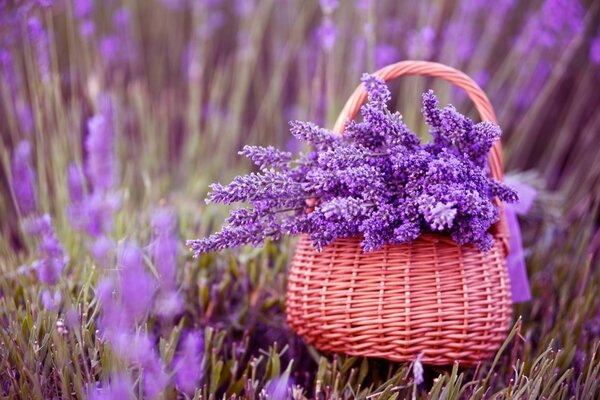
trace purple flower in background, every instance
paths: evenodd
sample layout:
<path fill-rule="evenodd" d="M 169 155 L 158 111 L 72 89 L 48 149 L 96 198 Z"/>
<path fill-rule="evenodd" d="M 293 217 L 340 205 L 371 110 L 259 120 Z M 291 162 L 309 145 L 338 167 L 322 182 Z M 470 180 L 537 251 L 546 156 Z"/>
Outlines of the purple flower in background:
<path fill-rule="evenodd" d="M 62 296 L 61 292 L 57 290 L 55 291 L 48 290 L 44 290 L 41 294 L 42 303 L 45 309 L 52 312 L 58 310 L 61 304 L 62 300 Z"/>
<path fill-rule="evenodd" d="M 334 22 L 330 17 L 326 16 L 317 30 L 317 37 L 318 41 L 323 49 L 327 51 L 331 50 L 334 46 L 336 41 L 337 35 L 337 28 Z"/>
<path fill-rule="evenodd" d="M 433 45 L 436 34 L 434 29 L 428 25 L 419 30 L 412 32 L 408 39 L 408 54 L 410 58 L 417 59 L 429 59 L 433 53 Z"/>
<path fill-rule="evenodd" d="M 590 58 L 596 65 L 600 65 L 600 34 L 599 34 L 592 40 L 590 48 Z"/>
<path fill-rule="evenodd" d="M 74 3 L 74 14 L 76 18 L 80 24 L 80 33 L 84 36 L 88 36 L 92 35 L 95 31 L 95 25 L 92 14 L 94 10 L 94 4 L 93 0 L 76 0 Z"/>
<path fill-rule="evenodd" d="M 92 255 L 101 266 L 106 267 L 110 265 L 111 258 L 113 254 L 115 247 L 115 243 L 111 239 L 106 236 L 102 235 L 95 239 L 92 244 L 90 250 Z"/>
<path fill-rule="evenodd" d="M 537 47 L 546 48 L 552 48 L 556 46 L 563 49 L 583 28 L 584 9 L 579 1 L 567 0 L 546 0 L 536 14 L 532 17 L 521 35 L 517 44 L 517 48 L 526 53 Z"/>
<path fill-rule="evenodd" d="M 109 65 L 116 64 L 120 59 L 120 49 L 119 38 L 115 35 L 108 35 L 103 37 L 100 41 L 100 53 L 102 57 Z"/>
<path fill-rule="evenodd" d="M 17 93 L 19 85 L 18 77 L 15 70 L 14 60 L 12 54 L 9 50 L 4 49 L 0 49 L 0 64 L 2 68 L 3 74 L 3 81 L 6 82 L 10 90 L 10 92 L 13 97 L 17 96 Z"/>
<path fill-rule="evenodd" d="M 75 17 L 79 19 L 86 18 L 90 17 L 94 9 L 94 0 L 75 0 L 73 4 L 73 8 Z"/>
<path fill-rule="evenodd" d="M 339 0 L 320 0 L 320 6 L 322 10 L 323 13 L 327 15 L 331 14 L 336 10 L 339 5 Z"/>
<path fill-rule="evenodd" d="M 418 355 L 413 364 L 412 373 L 413 371 L 413 377 L 415 385 L 418 385 L 422 384 L 424 380 L 423 375 L 424 371 L 423 366 L 421 361 L 422 359 L 423 353 L 422 353 Z"/>
<path fill-rule="evenodd" d="M 385 43 L 378 43 L 375 48 L 375 62 L 376 68 L 380 68 L 398 61 L 400 58 L 399 52 L 397 47 L 393 45 Z"/>
<path fill-rule="evenodd" d="M 121 250 L 119 255 L 120 277 L 120 283 L 122 306 L 125 309 L 127 318 L 132 324 L 142 318 L 150 309 L 154 296 L 157 284 L 156 280 L 147 272 L 144 263 L 143 254 L 140 248 L 136 245 L 132 243 L 126 243 Z"/>
<path fill-rule="evenodd" d="M 264 390 L 268 394 L 269 398 L 276 399 L 284 399 L 289 397 L 290 389 L 294 386 L 294 382 L 290 375 L 290 370 L 289 368 L 280 376 L 275 378 L 268 382 Z"/>
<path fill-rule="evenodd" d="M 86 165 L 86 173 L 94 190 L 104 191 L 112 187 L 115 183 L 115 176 L 116 172 L 114 150 L 114 129 L 112 116 L 113 114 L 110 99 L 106 97 L 101 97 L 99 104 L 100 111 L 88 120 L 87 126 L 89 132 L 85 142 L 85 146 L 87 154 Z"/>
<path fill-rule="evenodd" d="M 24 102 L 20 97 L 15 100 L 15 106 L 18 118 L 19 123 L 22 130 L 25 134 L 30 134 L 33 129 L 34 125 L 33 117 L 32 112 L 30 105 Z"/>
<path fill-rule="evenodd" d="M 18 209 L 22 215 L 28 215 L 36 211 L 37 207 L 35 184 L 36 176 L 31 164 L 31 147 L 28 141 L 22 141 L 16 148 L 13 155 L 11 168 L 12 178 L 12 187 Z"/>
<path fill-rule="evenodd" d="M 67 175 L 67 183 L 70 200 L 72 204 L 78 205 L 82 204 L 85 199 L 85 187 L 84 177 L 78 165 L 73 163 L 68 166 Z"/>
<path fill-rule="evenodd" d="M 116 400 L 114 399 L 125 400 L 136 398 L 134 394 L 134 386 L 129 376 L 122 374 L 117 375 L 113 375 L 109 381 L 104 381 L 100 386 L 90 390 L 89 397 L 90 400 Z"/>
<path fill-rule="evenodd" d="M 27 233 L 38 238 L 38 246 L 37 250 L 40 256 L 40 258 L 34 262 L 32 266 L 35 270 L 39 280 L 48 285 L 54 285 L 58 282 L 64 268 L 68 260 L 68 256 L 65 253 L 55 233 L 50 216 L 46 214 L 27 222 L 25 229 Z"/>
<path fill-rule="evenodd" d="M 175 374 L 175 383 L 180 390 L 191 396 L 193 395 L 196 389 L 200 387 L 200 383 L 203 373 L 203 369 L 204 339 L 201 333 L 191 332 L 185 337 L 179 350 L 179 354 L 174 361 L 173 366 L 173 370 Z"/>
<path fill-rule="evenodd" d="M 41 21 L 36 16 L 28 18 L 27 25 L 29 36 L 35 51 L 39 74 L 43 81 L 49 80 L 50 76 L 50 64 L 49 43 L 47 33 Z"/>
<path fill-rule="evenodd" d="M 159 274 L 161 288 L 166 290 L 175 288 L 176 284 L 178 242 L 175 230 L 176 226 L 175 214 L 172 209 L 165 208 L 161 208 L 153 212 L 151 224 L 154 232 L 154 239 L 150 246 L 154 264 Z"/>

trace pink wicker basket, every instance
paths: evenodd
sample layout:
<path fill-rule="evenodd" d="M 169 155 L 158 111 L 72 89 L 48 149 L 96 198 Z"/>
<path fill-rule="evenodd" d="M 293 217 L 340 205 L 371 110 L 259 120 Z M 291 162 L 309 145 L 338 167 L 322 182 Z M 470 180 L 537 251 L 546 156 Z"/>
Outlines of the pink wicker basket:
<path fill-rule="evenodd" d="M 504 341 L 512 316 L 509 281 L 505 264 L 508 247 L 508 232 L 502 207 L 501 218 L 492 230 L 497 242 L 490 252 L 484 254 L 472 246 L 459 246 L 447 236 L 434 234 L 423 235 L 411 244 L 387 246 L 377 252 L 363 253 L 358 237 L 338 240 L 318 254 L 313 248 L 308 237 L 301 237 L 291 264 L 288 279 L 286 307 L 287 321 L 294 331 L 321 351 L 380 358 L 396 361 L 412 361 L 422 352 L 422 363 L 433 365 L 447 365 L 457 362 L 462 366 L 471 366 L 492 356 Z M 406 61 L 390 65 L 376 72 L 386 81 L 404 75 L 426 75 L 444 79 L 464 89 L 474 103 L 482 119 L 497 122 L 488 98 L 475 82 L 462 72 L 442 64 L 419 61 Z M 335 125 L 334 131 L 343 133 L 345 122 L 355 117 L 367 94 L 360 85 L 348 100 Z M 489 165 L 492 177 L 502 181 L 501 145 L 497 141 L 489 156 Z"/>

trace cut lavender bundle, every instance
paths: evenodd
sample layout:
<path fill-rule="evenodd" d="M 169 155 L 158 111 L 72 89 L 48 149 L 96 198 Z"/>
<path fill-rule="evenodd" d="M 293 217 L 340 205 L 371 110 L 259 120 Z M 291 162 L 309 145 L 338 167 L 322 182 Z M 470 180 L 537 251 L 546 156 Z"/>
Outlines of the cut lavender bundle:
<path fill-rule="evenodd" d="M 272 148 L 246 147 L 242 153 L 258 165 L 262 172 L 236 177 L 230 185 L 213 184 L 207 202 L 236 203 L 249 203 L 252 207 L 233 209 L 223 229 L 207 238 L 188 241 L 196 256 L 204 252 L 221 250 L 247 244 L 258 245 L 268 238 L 278 239 L 283 235 L 308 234 L 317 251 L 339 238 L 361 236 L 364 252 L 376 250 L 387 244 L 407 243 L 428 232 L 448 233 L 459 245 L 474 244 L 483 251 L 488 251 L 495 242 L 488 229 L 499 219 L 499 211 L 492 199 L 497 196 L 501 201 L 512 202 L 517 200 L 517 194 L 505 185 L 490 178 L 486 166 L 486 156 L 501 133 L 498 126 L 489 122 L 474 123 L 450 105 L 440 110 L 438 100 L 432 91 L 423 94 L 422 111 L 433 139 L 431 143 L 421 144 L 419 138 L 407 128 L 399 113 L 390 113 L 386 104 L 391 98 L 388 88 L 380 78 L 366 74 L 362 78 L 370 100 L 361 108 L 362 122 L 349 122 L 344 137 L 310 123 L 291 122 L 291 133 L 312 145 L 313 150 L 292 160 L 289 154 Z"/>

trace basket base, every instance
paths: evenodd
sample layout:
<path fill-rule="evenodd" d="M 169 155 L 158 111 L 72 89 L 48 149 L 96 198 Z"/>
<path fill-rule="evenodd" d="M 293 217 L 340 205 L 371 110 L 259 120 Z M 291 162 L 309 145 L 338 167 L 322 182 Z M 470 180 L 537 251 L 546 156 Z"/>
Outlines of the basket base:
<path fill-rule="evenodd" d="M 491 357 L 503 343 L 512 318 L 512 304 L 503 248 L 499 241 L 491 251 L 485 254 L 470 246 L 458 247 L 450 238 L 434 235 L 424 235 L 409 245 L 392 245 L 371 253 L 362 253 L 359 238 L 340 239 L 319 253 L 315 252 L 307 237 L 301 237 L 290 267 L 287 290 L 286 311 L 288 324 L 301 337 L 321 351 L 407 362 L 422 354 L 422 363 L 432 365 L 450 365 L 457 361 L 461 366 L 472 366 Z"/>

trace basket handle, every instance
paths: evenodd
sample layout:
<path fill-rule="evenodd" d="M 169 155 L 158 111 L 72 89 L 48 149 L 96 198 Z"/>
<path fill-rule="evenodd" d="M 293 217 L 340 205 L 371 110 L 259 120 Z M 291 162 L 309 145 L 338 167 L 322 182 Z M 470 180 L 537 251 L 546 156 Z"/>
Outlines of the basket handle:
<path fill-rule="evenodd" d="M 408 60 L 389 65 L 374 73 L 384 80 L 388 81 L 404 75 L 419 75 L 437 77 L 454 84 L 464 90 L 473 102 L 482 120 L 497 123 L 497 119 L 492 104 L 487 96 L 475 81 L 464 73 L 452 67 L 439 63 L 424 61 L 416 61 Z M 361 106 L 368 97 L 363 85 L 359 85 L 347 101 L 336 121 L 333 131 L 342 134 L 348 121 L 353 119 L 357 114 Z M 491 176 L 498 181 L 502 181 L 503 177 L 502 149 L 500 139 L 493 146 L 489 154 L 488 160 Z"/>

